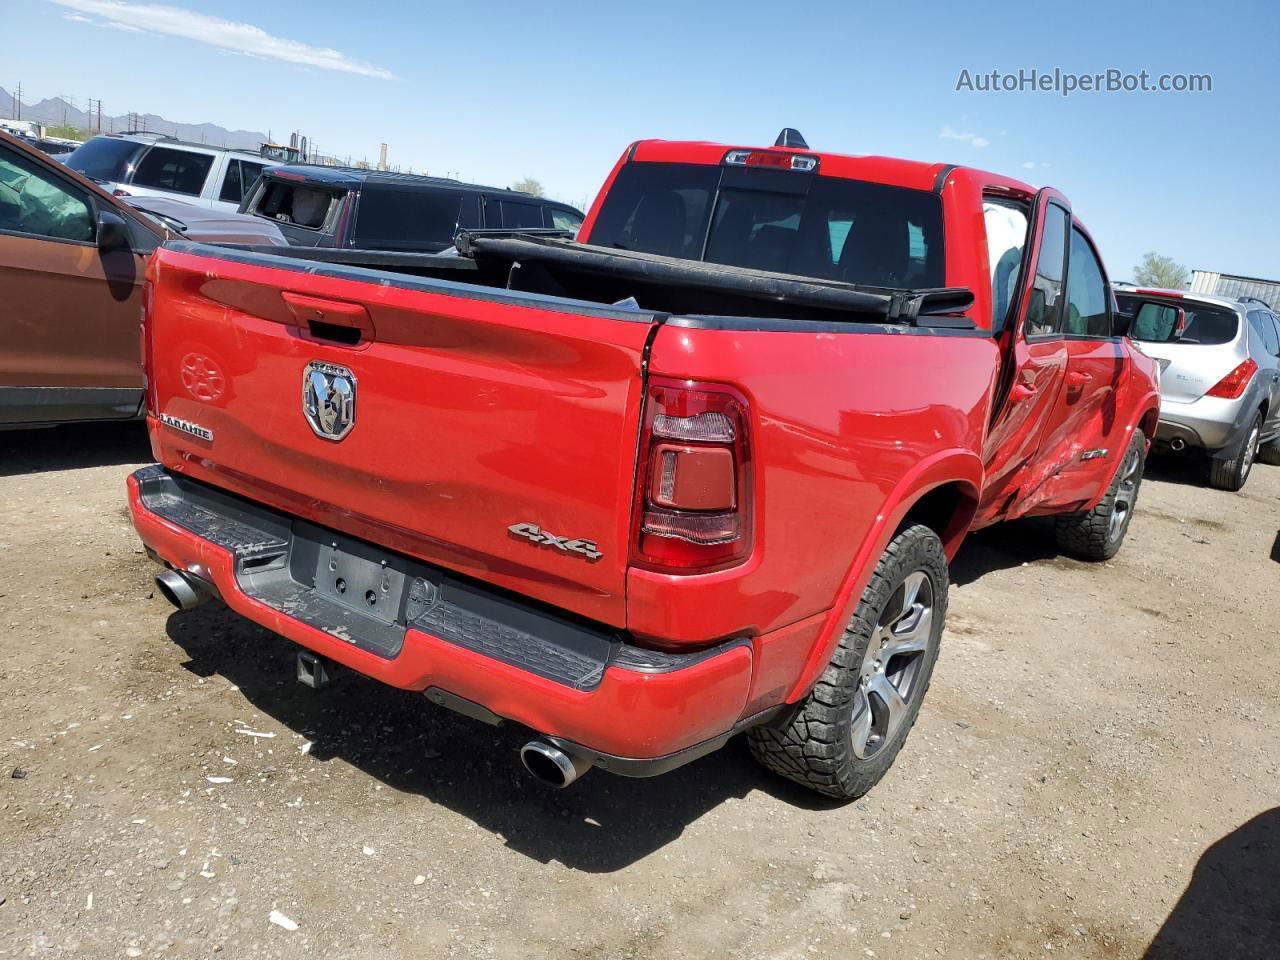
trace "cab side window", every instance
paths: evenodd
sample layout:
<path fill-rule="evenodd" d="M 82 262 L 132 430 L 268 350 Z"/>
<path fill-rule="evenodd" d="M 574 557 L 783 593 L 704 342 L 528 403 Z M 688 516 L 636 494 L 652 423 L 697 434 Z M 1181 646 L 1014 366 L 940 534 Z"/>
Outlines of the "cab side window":
<path fill-rule="evenodd" d="M 0 231 L 24 234 L 53 239 L 87 242 L 93 240 L 95 231 L 92 212 L 86 198 L 24 158 L 6 151 L 0 151 Z"/>
<path fill-rule="evenodd" d="M 1106 285 L 1100 264 L 1089 242 L 1077 228 L 1073 227 L 1071 231 L 1070 259 L 1067 282 L 1067 305 L 1063 328 L 1065 333 L 1077 336 L 1108 337 L 1112 334 Z"/>

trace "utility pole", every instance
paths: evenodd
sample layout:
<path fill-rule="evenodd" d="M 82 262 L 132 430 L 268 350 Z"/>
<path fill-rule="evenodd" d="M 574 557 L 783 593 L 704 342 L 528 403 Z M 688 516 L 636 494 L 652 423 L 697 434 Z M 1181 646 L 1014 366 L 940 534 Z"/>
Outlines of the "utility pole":
<path fill-rule="evenodd" d="M 22 85 L 20 80 L 17 85 L 17 93 L 15 101 L 16 113 L 15 120 L 21 120 L 21 110 L 22 104 L 21 100 L 22 94 Z"/>

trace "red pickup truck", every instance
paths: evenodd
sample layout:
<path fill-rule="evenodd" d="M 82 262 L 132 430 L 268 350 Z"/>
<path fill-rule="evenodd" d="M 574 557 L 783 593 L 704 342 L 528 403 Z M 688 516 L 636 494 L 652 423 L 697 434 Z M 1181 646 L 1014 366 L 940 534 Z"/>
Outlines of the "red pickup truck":
<path fill-rule="evenodd" d="M 915 720 L 937 659 L 948 599 L 948 563 L 968 530 L 1008 518 L 1053 514 L 1062 547 L 1091 559 L 1111 557 L 1125 536 L 1158 415 L 1157 365 L 1113 331 L 1113 296 L 1094 245 L 1060 193 L 962 167 L 813 152 L 789 131 L 770 149 L 643 140 L 625 150 L 575 240 L 553 235 L 460 234 L 457 256 L 416 259 L 406 272 L 171 241 L 152 258 L 142 332 L 154 465 L 128 479 L 132 518 L 149 551 L 167 567 L 157 582 L 181 609 L 216 595 L 235 611 L 299 643 L 298 678 L 317 686 L 337 663 L 487 722 L 516 721 L 535 732 L 521 756 L 535 776 L 562 787 L 593 766 L 632 777 L 661 773 L 715 749 L 742 730 L 765 766 L 829 796 L 858 797 L 886 773 Z"/>

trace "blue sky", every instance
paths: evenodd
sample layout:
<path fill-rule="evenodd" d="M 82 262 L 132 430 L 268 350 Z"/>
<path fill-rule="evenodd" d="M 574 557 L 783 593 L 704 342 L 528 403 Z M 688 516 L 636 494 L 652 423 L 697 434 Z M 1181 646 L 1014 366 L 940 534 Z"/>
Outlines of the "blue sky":
<path fill-rule="evenodd" d="M 1113 278 L 1125 279 L 1144 251 L 1155 249 L 1188 266 L 1280 279 L 1280 55 L 1280 5 L 1270 2 L 1057 3 L 1035 10 L 1028 3 L 692 2 L 431 3 L 402 0 L 275 2 L 180 0 L 163 5 L 129 0 L 8 0 L 2 86 L 23 82 L 24 101 L 61 94 L 102 99 L 104 113 L 153 112 L 175 120 L 309 134 L 324 151 L 374 159 L 383 140 L 394 163 L 502 186 L 532 175 L 555 197 L 580 205 L 592 197 L 623 147 L 638 138 L 703 139 L 744 144 L 770 143 L 782 125 L 798 127 L 816 149 L 971 164 L 1062 189 L 1096 237 Z M 1213 93 L 986 93 L 955 90 L 960 73 L 1056 68 L 1081 74 L 1107 70 L 1211 74 Z"/>

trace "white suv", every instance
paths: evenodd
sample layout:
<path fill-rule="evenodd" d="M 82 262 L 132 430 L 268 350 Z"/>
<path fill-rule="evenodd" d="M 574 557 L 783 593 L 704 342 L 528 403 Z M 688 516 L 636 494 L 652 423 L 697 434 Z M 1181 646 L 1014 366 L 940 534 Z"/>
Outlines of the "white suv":
<path fill-rule="evenodd" d="M 235 211 L 264 167 L 280 165 L 277 161 L 249 152 L 184 142 L 154 134 L 110 134 L 94 137 L 65 157 L 68 167 L 98 182 L 117 196 L 165 196 L 216 209 Z"/>

